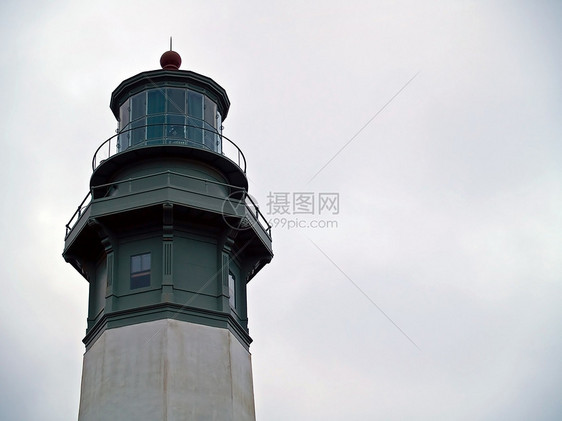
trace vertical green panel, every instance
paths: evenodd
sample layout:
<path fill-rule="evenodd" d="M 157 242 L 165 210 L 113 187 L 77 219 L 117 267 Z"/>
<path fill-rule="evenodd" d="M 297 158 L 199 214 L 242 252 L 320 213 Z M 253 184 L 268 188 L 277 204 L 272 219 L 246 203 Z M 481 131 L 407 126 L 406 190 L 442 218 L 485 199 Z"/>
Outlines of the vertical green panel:
<path fill-rule="evenodd" d="M 103 257 L 96 266 L 94 284 L 95 282 L 95 292 L 94 305 L 91 310 L 93 311 L 89 316 L 93 318 L 96 317 L 99 313 L 105 306 L 105 301 L 107 281 L 107 274 L 108 276 L 107 267 L 107 258 Z"/>
<path fill-rule="evenodd" d="M 173 243 L 170 241 L 165 241 L 163 245 L 163 274 L 166 278 L 166 276 L 171 276 L 172 274 L 172 270 L 173 264 L 172 260 L 173 250 Z"/>
<path fill-rule="evenodd" d="M 178 289 L 200 294 L 216 296 L 219 290 L 219 286 L 221 281 L 221 273 L 216 271 L 218 267 L 216 244 L 201 239 L 187 238 L 174 235 L 174 252 L 177 257 L 173 260 L 174 286 Z"/>
<path fill-rule="evenodd" d="M 222 283 L 223 287 L 228 287 L 228 277 L 229 267 L 228 263 L 229 261 L 228 254 L 224 252 L 222 254 L 222 268 L 221 266 Z"/>
<path fill-rule="evenodd" d="M 108 254 L 107 259 L 107 287 L 111 287 L 113 283 L 114 269 L 114 253 L 112 252 Z"/>
<path fill-rule="evenodd" d="M 229 267 L 228 265 L 229 261 L 229 257 L 227 252 L 223 251 L 221 253 L 221 261 L 220 276 L 221 276 L 220 291 L 219 292 L 222 299 L 220 304 L 223 311 L 228 311 L 230 306 L 229 303 L 229 298 L 225 297 L 228 295 L 229 287 Z"/>

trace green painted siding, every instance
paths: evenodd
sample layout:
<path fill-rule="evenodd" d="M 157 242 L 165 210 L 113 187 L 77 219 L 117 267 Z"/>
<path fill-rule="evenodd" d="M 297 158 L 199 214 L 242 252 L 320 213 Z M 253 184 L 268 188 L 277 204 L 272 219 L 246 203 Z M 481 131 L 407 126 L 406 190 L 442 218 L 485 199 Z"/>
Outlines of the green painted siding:
<path fill-rule="evenodd" d="M 236 221 L 243 217 L 256 218 L 245 206 L 244 200 L 236 209 L 229 209 L 227 197 L 244 198 L 248 185 L 245 170 L 245 158 L 236 145 L 234 156 L 225 155 L 201 129 L 208 126 L 192 127 L 192 134 L 202 144 L 196 147 L 157 143 L 158 137 L 178 135 L 163 132 L 161 127 L 139 128 L 119 137 L 121 152 L 94 159 L 94 172 L 90 180 L 91 203 L 81 205 L 74 224 L 68 224 L 63 255 L 90 283 L 88 327 L 84 341 L 90 348 L 105 329 L 168 318 L 228 329 L 247 348 L 251 341 L 247 329 L 246 284 L 272 257 L 271 236 L 257 221 L 246 230 L 236 231 Z M 228 111 L 229 102 L 223 89 L 210 79 L 190 72 L 174 72 L 173 81 L 166 80 L 173 74 L 168 72 L 149 72 L 124 82 L 113 94 L 111 107 L 115 115 L 123 117 L 121 123 L 135 126 L 134 117 L 139 116 L 161 124 L 164 112 L 182 119 L 177 121 L 166 120 L 166 131 L 195 117 L 211 127 L 218 128 Z M 131 257 L 150 253 L 150 284 L 131 289 Z M 229 304 L 228 273 L 230 269 L 236 280 L 234 309 Z M 125 149 L 147 137 L 156 144 L 138 144 L 136 148 Z M 167 101 L 157 89 L 156 82 L 171 94 Z M 187 135 L 187 129 L 179 127 L 180 137 Z"/>
<path fill-rule="evenodd" d="M 182 299 L 191 306 L 195 305 L 217 310 L 216 298 L 218 295 L 217 283 L 219 278 L 217 260 L 216 241 L 209 239 L 196 238 L 178 235 L 174 237 L 174 286 L 177 296 Z"/>
<path fill-rule="evenodd" d="M 96 263 L 94 272 L 91 277 L 90 288 L 89 318 L 93 320 L 99 317 L 100 314 L 104 308 L 105 304 L 105 300 L 107 279 L 107 267 L 105 255 Z"/>

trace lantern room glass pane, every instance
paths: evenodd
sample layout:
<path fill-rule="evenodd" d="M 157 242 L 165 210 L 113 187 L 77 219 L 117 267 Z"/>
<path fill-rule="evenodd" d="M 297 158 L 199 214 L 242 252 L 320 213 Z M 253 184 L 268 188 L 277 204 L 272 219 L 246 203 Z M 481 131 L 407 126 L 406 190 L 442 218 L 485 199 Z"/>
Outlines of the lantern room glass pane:
<path fill-rule="evenodd" d="M 177 114 L 185 114 L 186 108 L 186 98 L 185 100 L 186 92 L 184 89 L 178 89 L 169 88 L 167 91 L 167 112 Z"/>
<path fill-rule="evenodd" d="M 204 118 L 205 122 L 204 127 L 207 130 L 204 130 L 204 143 L 207 148 L 213 151 L 217 151 L 217 146 L 215 136 L 216 114 L 216 104 L 206 97 L 204 99 Z"/>
<path fill-rule="evenodd" d="M 131 123 L 132 130 L 131 131 L 131 147 L 145 141 L 146 139 L 146 129 L 145 131 L 146 120 L 145 118 L 141 118 L 136 120 Z"/>
<path fill-rule="evenodd" d="M 216 123 L 216 107 L 215 103 L 210 100 L 209 98 L 205 97 L 204 104 L 204 119 L 206 123 L 210 125 L 214 128 Z"/>
<path fill-rule="evenodd" d="M 120 110 L 120 114 L 119 125 L 120 131 L 124 131 L 119 135 L 118 142 L 118 151 L 121 151 L 129 147 L 129 142 L 130 134 L 128 130 L 130 128 L 128 127 L 130 120 L 130 100 L 128 100 L 123 104 L 121 105 Z"/>
<path fill-rule="evenodd" d="M 216 117 L 216 128 L 217 132 L 215 135 L 216 150 L 218 153 L 222 153 L 222 138 L 220 135 L 222 132 L 222 119 L 221 115 L 217 110 Z"/>
<path fill-rule="evenodd" d="M 202 129 L 203 125 L 203 96 L 200 94 L 192 91 L 188 91 L 188 117 L 188 140 L 192 142 L 199 143 L 203 143 L 203 133 Z"/>
<path fill-rule="evenodd" d="M 203 121 L 196 118 L 188 117 L 187 137 L 190 142 L 199 143 L 203 143 L 203 132 L 202 134 Z"/>
<path fill-rule="evenodd" d="M 185 115 L 168 115 L 167 118 L 166 137 L 170 139 L 185 139 Z"/>
<path fill-rule="evenodd" d="M 165 115 L 157 115 L 159 116 L 147 117 L 147 140 L 152 140 L 157 139 L 162 140 L 164 131 L 164 127 Z"/>
<path fill-rule="evenodd" d="M 217 111 L 216 116 L 216 126 L 218 133 L 222 133 L 222 117 L 220 113 L 220 112 Z"/>
<path fill-rule="evenodd" d="M 192 91 L 188 91 L 188 108 L 187 112 L 189 116 L 203 120 L 203 96 L 200 94 Z"/>
<path fill-rule="evenodd" d="M 214 127 L 213 127 L 206 122 L 204 124 L 205 131 L 204 129 L 204 142 L 205 147 L 213 151 L 217 151 L 217 147 L 215 137 L 215 131 Z"/>
<path fill-rule="evenodd" d="M 146 96 L 145 92 L 140 92 L 142 93 L 137 94 L 131 98 L 131 121 L 134 121 L 146 115 Z"/>
<path fill-rule="evenodd" d="M 165 103 L 166 105 L 165 97 L 163 89 L 152 90 L 148 91 L 148 97 L 147 114 L 157 114 L 165 112 Z"/>
<path fill-rule="evenodd" d="M 146 139 L 146 133 L 145 128 L 146 122 L 145 118 L 146 114 L 146 95 L 145 91 L 135 95 L 131 99 L 131 126 L 133 129 L 130 136 L 131 139 L 130 146 L 136 145 L 142 142 Z"/>
<path fill-rule="evenodd" d="M 130 120 L 130 115 L 129 100 L 128 100 L 122 104 L 120 108 L 120 126 L 123 130 L 128 124 Z"/>

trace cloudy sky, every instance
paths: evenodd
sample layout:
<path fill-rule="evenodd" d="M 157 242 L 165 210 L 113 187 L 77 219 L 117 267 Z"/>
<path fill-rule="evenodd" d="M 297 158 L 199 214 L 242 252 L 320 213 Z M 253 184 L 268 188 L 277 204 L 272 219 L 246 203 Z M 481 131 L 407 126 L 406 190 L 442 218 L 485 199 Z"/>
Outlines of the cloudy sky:
<path fill-rule="evenodd" d="M 61 258 L 66 223 L 87 192 L 93 152 L 117 127 L 108 105 L 111 91 L 124 79 L 142 71 L 155 69 L 172 36 L 185 68 L 210 76 L 226 89 L 232 102 L 224 133 L 241 147 L 247 157 L 251 191 L 274 226 L 274 260 L 249 285 L 249 310 L 256 408 L 258 420 L 557 420 L 562 418 L 562 104 L 562 4 L 558 1 L 282 1 L 275 2 L 189 1 L 55 1 L 5 0 L 0 4 L 2 153 L 0 157 L 2 246 L 0 270 L 0 419 L 5 420 L 73 420 L 77 419 L 87 304 L 87 283 Z M 313 214 L 274 214 L 281 193 L 292 199 L 309 192 L 318 202 L 322 193 L 338 193 L 339 213 L 316 209 Z"/>

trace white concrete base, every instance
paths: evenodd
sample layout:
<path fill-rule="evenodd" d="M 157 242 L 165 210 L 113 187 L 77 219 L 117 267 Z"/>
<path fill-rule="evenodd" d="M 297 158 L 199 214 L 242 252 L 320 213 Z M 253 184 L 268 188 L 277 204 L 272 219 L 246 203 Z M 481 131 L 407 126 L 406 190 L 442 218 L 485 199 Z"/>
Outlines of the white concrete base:
<path fill-rule="evenodd" d="M 84 356 L 79 416 L 79 421 L 108 421 L 123 420 L 146 421 L 212 421 L 255 421 L 255 412 L 250 354 L 229 331 L 171 319 L 167 319 L 106 330 Z"/>

